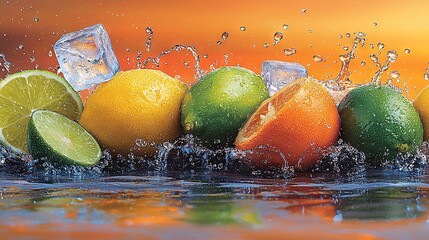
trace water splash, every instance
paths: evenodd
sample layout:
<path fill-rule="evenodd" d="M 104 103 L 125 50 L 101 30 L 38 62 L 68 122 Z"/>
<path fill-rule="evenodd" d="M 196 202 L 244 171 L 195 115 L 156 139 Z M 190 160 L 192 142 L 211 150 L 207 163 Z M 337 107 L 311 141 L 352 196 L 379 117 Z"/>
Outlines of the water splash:
<path fill-rule="evenodd" d="M 12 65 L 10 62 L 8 62 L 4 54 L 0 52 L 0 60 L 4 61 L 3 62 L 2 64 L 0 61 L 0 66 L 2 66 L 2 71 L 6 71 L 5 70 L 9 73 L 10 73 L 10 69 Z"/>
<path fill-rule="evenodd" d="M 375 54 L 371 54 L 370 58 L 372 59 L 378 69 L 371 80 L 371 82 L 378 85 L 382 85 L 381 78 L 383 73 L 387 71 L 389 68 L 391 63 L 395 62 L 396 61 L 398 57 L 398 53 L 397 52 L 393 50 L 389 50 L 387 54 L 387 59 L 384 65 L 381 65 L 378 58 Z"/>
<path fill-rule="evenodd" d="M 353 39 L 353 44 L 349 52 L 346 53 L 339 56 L 341 63 L 341 68 L 339 73 L 334 79 L 337 89 L 342 90 L 344 90 L 350 87 L 351 83 L 350 78 L 349 80 L 350 72 L 349 68 L 352 60 L 355 59 L 355 52 L 358 46 L 364 47 L 365 46 L 366 38 L 366 34 L 362 32 L 358 32 L 358 33 L 354 40 Z M 345 33 L 348 38 L 351 36 L 350 33 Z"/>
<path fill-rule="evenodd" d="M 429 81 L 429 65 L 426 69 L 425 74 L 424 72 L 423 78 L 428 81 Z"/>
<path fill-rule="evenodd" d="M 145 30 L 146 34 L 148 34 L 149 35 L 146 41 L 146 44 L 145 42 L 147 52 L 150 52 L 152 47 L 153 30 L 152 28 L 148 26 Z"/>
<path fill-rule="evenodd" d="M 338 74 L 335 78 L 324 83 L 328 89 L 330 93 L 334 98 L 337 105 L 344 97 L 349 91 L 355 88 L 360 85 L 353 84 L 349 78 L 350 74 L 350 64 L 353 59 L 355 59 L 355 53 L 358 47 L 364 47 L 366 40 L 366 34 L 362 32 L 358 32 L 353 40 L 353 44 L 352 44 L 351 48 L 346 47 L 348 52 L 339 56 L 341 62 L 341 66 L 340 70 Z M 351 37 L 351 33 L 345 33 L 346 37 L 349 38 Z M 342 38 L 342 35 L 339 36 Z"/>
<path fill-rule="evenodd" d="M 223 32 L 221 36 L 221 39 L 218 41 L 217 42 L 218 45 L 220 45 L 229 37 L 229 33 L 227 32 Z"/>
<path fill-rule="evenodd" d="M 160 60 L 162 57 L 167 55 L 175 51 L 179 52 L 182 51 L 189 51 L 192 55 L 195 61 L 194 65 L 196 74 L 195 75 L 196 80 L 198 80 L 207 73 L 206 72 L 206 71 L 201 68 L 200 65 L 200 56 L 197 49 L 194 46 L 190 45 L 189 46 L 177 44 L 172 47 L 166 50 L 162 51 L 159 55 L 145 59 L 141 66 L 138 67 L 146 68 L 149 63 L 153 64 L 157 67 L 160 67 Z"/>

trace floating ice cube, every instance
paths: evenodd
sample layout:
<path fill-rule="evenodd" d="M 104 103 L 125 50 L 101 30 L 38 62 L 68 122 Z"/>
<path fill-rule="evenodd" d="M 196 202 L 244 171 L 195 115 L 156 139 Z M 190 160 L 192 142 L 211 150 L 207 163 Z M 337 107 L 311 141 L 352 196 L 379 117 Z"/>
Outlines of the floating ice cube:
<path fill-rule="evenodd" d="M 261 72 L 261 76 L 268 88 L 270 96 L 274 95 L 276 92 L 286 85 L 295 80 L 300 78 L 307 77 L 308 75 L 306 68 L 298 63 L 275 61 L 270 60 L 268 61 L 264 61 L 262 65 Z"/>
<path fill-rule="evenodd" d="M 79 31 L 69 33 L 62 36 L 54 45 L 54 50 L 62 71 L 66 80 L 71 84 L 74 89 L 78 91 L 92 87 L 94 85 L 110 80 L 116 73 L 119 69 L 119 64 L 113 51 L 109 37 L 103 25 L 98 23 L 97 25 L 91 26 Z"/>

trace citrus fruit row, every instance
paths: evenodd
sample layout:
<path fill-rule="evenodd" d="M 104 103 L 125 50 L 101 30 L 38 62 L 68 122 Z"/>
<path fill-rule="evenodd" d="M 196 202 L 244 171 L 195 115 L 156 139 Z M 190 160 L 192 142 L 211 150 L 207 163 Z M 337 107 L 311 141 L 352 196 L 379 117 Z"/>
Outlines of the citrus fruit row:
<path fill-rule="evenodd" d="M 131 152 L 152 157 L 157 150 L 150 144 L 136 144 L 137 139 L 154 145 L 174 140 L 183 133 L 195 135 L 204 145 L 213 149 L 234 146 L 242 150 L 251 150 L 248 156 L 254 164 L 262 165 L 268 161 L 270 165 L 281 166 L 288 165 L 303 169 L 311 168 L 321 159 L 327 148 L 337 143 L 339 137 L 359 150 L 364 152 L 369 166 L 379 166 L 394 158 L 398 154 L 415 153 L 423 139 L 423 129 L 428 132 L 429 116 L 429 90 L 424 91 L 418 96 L 413 105 L 404 96 L 387 86 L 367 85 L 351 90 L 337 107 L 333 98 L 322 84 L 310 78 L 299 79 L 287 85 L 270 98 L 266 87 L 260 76 L 247 69 L 239 67 L 222 67 L 207 74 L 189 89 L 184 83 L 157 70 L 138 69 L 120 72 L 109 81 L 100 85 L 88 99 L 84 108 L 78 95 L 63 78 L 50 72 L 35 70 L 13 74 L 0 82 L 0 142 L 19 153 L 30 153 L 36 158 L 46 157 L 59 163 L 88 166 L 96 164 L 100 160 L 102 148 L 109 149 L 115 153 L 125 155 Z"/>

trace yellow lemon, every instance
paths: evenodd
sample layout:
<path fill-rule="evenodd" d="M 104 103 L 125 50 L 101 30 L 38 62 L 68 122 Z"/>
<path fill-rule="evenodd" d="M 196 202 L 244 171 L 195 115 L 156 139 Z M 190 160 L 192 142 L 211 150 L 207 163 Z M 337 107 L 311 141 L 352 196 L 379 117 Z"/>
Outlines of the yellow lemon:
<path fill-rule="evenodd" d="M 414 100 L 413 104 L 416 109 L 418 112 L 423 125 L 424 135 L 424 140 L 427 141 L 429 140 L 429 86 L 427 87 L 426 87 L 418 94 Z"/>
<path fill-rule="evenodd" d="M 180 81 L 158 70 L 140 69 L 117 73 L 117 75 L 108 82 L 101 84 L 87 100 L 86 105 L 80 119 L 80 124 L 84 126 L 97 140 L 103 147 L 113 150 L 121 154 L 128 154 L 132 148 L 136 148 L 136 140 L 141 139 L 150 142 L 161 143 L 165 141 L 173 140 L 181 134 L 182 130 L 180 120 L 180 106 L 188 87 Z M 155 150 L 148 147 L 141 147 L 138 152 L 144 154 L 153 154 Z"/>

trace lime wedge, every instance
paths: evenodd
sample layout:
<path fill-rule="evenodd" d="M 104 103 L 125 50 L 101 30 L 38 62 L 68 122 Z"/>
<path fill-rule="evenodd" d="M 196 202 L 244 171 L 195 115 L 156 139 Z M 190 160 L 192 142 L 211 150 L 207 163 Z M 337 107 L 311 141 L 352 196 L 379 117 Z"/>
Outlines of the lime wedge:
<path fill-rule="evenodd" d="M 67 81 L 61 77 L 51 72 L 40 70 L 29 70 L 10 75 L 0 82 L 0 142 L 18 153 L 28 153 L 27 142 L 27 128 L 28 122 L 33 111 L 40 109 L 51 110 L 62 114 L 73 120 L 78 120 L 83 107 L 82 102 L 78 93 L 74 91 Z"/>
<path fill-rule="evenodd" d="M 45 110 L 36 110 L 32 115 L 28 125 L 28 144 L 31 155 L 35 158 L 39 158 L 46 157 L 48 160 L 60 163 L 60 164 L 69 165 L 92 166 L 99 162 L 101 155 L 101 150 L 95 139 L 80 125 L 64 116 L 54 112 Z"/>

